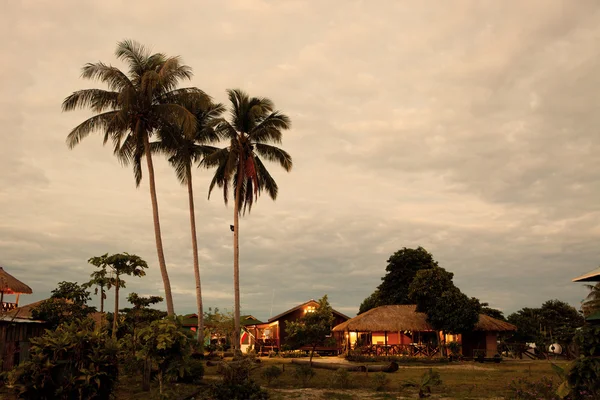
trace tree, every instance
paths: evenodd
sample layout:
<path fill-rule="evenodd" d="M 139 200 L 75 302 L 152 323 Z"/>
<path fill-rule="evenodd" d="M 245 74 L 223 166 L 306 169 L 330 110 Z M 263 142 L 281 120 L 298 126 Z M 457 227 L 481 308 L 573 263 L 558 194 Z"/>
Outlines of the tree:
<path fill-rule="evenodd" d="M 153 162 L 151 155 L 150 137 L 163 125 L 168 123 L 180 125 L 187 134 L 192 135 L 196 127 L 195 117 L 184 107 L 180 105 L 190 98 L 207 97 L 202 91 L 196 88 L 176 88 L 181 79 L 190 79 L 192 75 L 191 67 L 181 64 L 180 57 L 168 57 L 161 53 L 152 54 L 143 46 L 131 40 L 126 40 L 118 43 L 115 54 L 118 59 L 127 63 L 129 68 L 128 74 L 123 72 L 117 68 L 100 62 L 86 64 L 82 70 L 82 78 L 87 79 L 98 80 L 108 85 L 108 90 L 100 89 L 86 89 L 75 92 L 63 100 L 62 111 L 70 111 L 80 108 L 89 108 L 96 114 L 75 127 L 67 137 L 67 145 L 72 149 L 92 132 L 99 131 L 104 134 L 104 145 L 111 139 L 114 147 L 114 153 L 123 165 L 132 164 L 137 187 L 142 179 L 142 158 L 146 157 L 158 260 L 164 286 L 168 315 L 174 315 L 174 309 L 170 283 L 163 250 Z"/>
<path fill-rule="evenodd" d="M 593 285 L 585 285 L 590 291 L 586 298 L 583 302 L 582 307 L 581 306 L 584 316 L 586 317 L 600 310 L 600 283 Z"/>
<path fill-rule="evenodd" d="M 486 302 L 482 302 L 481 305 L 481 314 L 483 314 L 502 321 L 507 321 L 505 315 L 504 317 L 504 313 L 500 310 L 489 307 L 489 304 Z"/>
<path fill-rule="evenodd" d="M 198 323 L 198 333 L 197 340 L 202 348 L 204 340 L 203 333 L 204 329 L 200 271 L 199 266 L 193 191 L 191 167 L 199 163 L 205 155 L 215 152 L 216 148 L 206 144 L 218 141 L 219 137 L 214 130 L 214 122 L 226 110 L 222 104 L 207 103 L 203 101 L 194 101 L 184 105 L 196 118 L 197 124 L 192 136 L 188 136 L 180 124 L 165 124 L 159 131 L 160 141 L 153 144 L 156 150 L 167 155 L 170 163 L 173 167 L 180 183 L 187 186 L 190 220 L 194 272 L 196 284 L 196 292 Z"/>
<path fill-rule="evenodd" d="M 453 274 L 438 266 L 429 269 L 423 269 L 418 271 L 409 287 L 408 299 L 416 304 L 416 311 L 427 314 L 427 320 L 435 330 L 444 333 L 459 334 L 472 331 L 479 318 L 479 314 L 482 306 L 476 298 L 470 298 L 461 292 L 452 282 Z"/>
<path fill-rule="evenodd" d="M 310 363 L 312 367 L 312 360 L 316 346 L 324 345 L 330 334 L 332 329 L 332 324 L 334 320 L 333 311 L 328 301 L 327 295 L 325 295 L 318 301 L 319 306 L 313 311 L 307 313 L 297 321 L 288 322 L 286 329 L 290 343 L 298 347 L 307 345 L 311 346 Z"/>
<path fill-rule="evenodd" d="M 86 283 L 82 286 L 88 288 L 92 286 L 96 286 L 95 293 L 97 296 L 100 292 L 100 311 L 103 315 L 104 311 L 104 301 L 106 298 L 105 287 L 108 291 L 111 286 L 111 279 L 107 275 L 106 267 L 99 270 L 97 270 L 90 274 L 91 279 Z"/>
<path fill-rule="evenodd" d="M 76 282 L 63 281 L 58 283 L 58 287 L 51 291 L 51 298 L 58 299 L 64 299 L 72 301 L 75 305 L 86 305 L 89 300 L 91 299 L 90 294 L 86 289 L 85 285 L 80 285 Z"/>
<path fill-rule="evenodd" d="M 430 253 L 422 247 L 412 249 L 405 247 L 396 252 L 387 260 L 386 273 L 376 291 L 364 300 L 359 309 L 359 314 L 382 305 L 407 304 L 412 304 L 407 295 L 409 287 L 418 270 L 429 269 L 439 266 Z"/>
<path fill-rule="evenodd" d="M 272 199 L 276 199 L 278 192 L 277 184 L 264 165 L 260 158 L 277 163 L 288 172 L 292 169 L 292 158 L 288 153 L 269 143 L 280 144 L 282 139 L 282 131 L 290 128 L 291 124 L 289 117 L 275 110 L 273 102 L 266 98 L 250 97 L 240 89 L 228 90 L 228 94 L 231 104 L 231 121 L 219 119 L 216 128 L 221 137 L 230 141 L 229 146 L 217 151 L 203 160 L 205 167 L 217 167 L 209 188 L 209 197 L 215 185 L 223 189 L 224 203 L 228 202 L 230 184 L 234 190 L 234 219 L 233 230 L 234 260 L 234 314 L 235 332 L 234 347 L 237 353 L 240 348 L 239 338 L 240 332 L 239 245 L 239 215 L 248 208 L 249 212 L 260 191 L 265 190 Z"/>
<path fill-rule="evenodd" d="M 575 334 L 578 328 L 584 324 L 584 319 L 575 308 L 566 303 L 559 300 L 550 300 L 543 303 L 540 308 L 524 308 L 508 316 L 507 320 L 516 326 L 517 330 L 512 337 L 513 341 L 521 342 L 536 343 L 536 347 L 545 350 L 549 344 L 558 343 L 566 347 L 572 343 Z"/>
<path fill-rule="evenodd" d="M 133 292 L 127 296 L 127 301 L 133 305 L 133 308 L 125 308 L 120 311 L 124 318 L 124 323 L 119 329 L 119 337 L 130 336 L 131 342 L 131 350 L 134 355 L 138 349 L 137 343 L 139 331 L 144 328 L 150 325 L 151 322 L 162 319 L 166 316 L 166 312 L 151 308 L 149 306 L 162 302 L 163 298 L 159 296 L 139 296 L 137 293 Z"/>
<path fill-rule="evenodd" d="M 146 262 L 138 256 L 126 253 L 110 255 L 106 254 L 97 257 L 93 257 L 88 260 L 89 263 L 103 269 L 110 268 L 113 274 L 109 284 L 115 288 L 115 306 L 113 320 L 112 335 L 116 338 L 117 328 L 117 324 L 119 312 L 119 289 L 126 287 L 125 282 L 119 276 L 125 275 L 141 277 L 146 275 L 144 270 L 148 267 Z"/>
<path fill-rule="evenodd" d="M 58 287 L 52 291 L 50 299 L 43 301 L 39 305 L 32 309 L 32 319 L 45 321 L 49 330 L 53 330 L 63 323 L 70 323 L 77 320 L 84 320 L 92 313 L 97 310 L 93 307 L 86 306 L 90 298 L 90 294 L 83 285 L 78 285 L 77 282 L 68 282 L 64 281 L 58 283 Z"/>
<path fill-rule="evenodd" d="M 209 337 L 216 336 L 218 342 L 217 347 L 210 346 L 211 351 L 219 347 L 224 350 L 227 348 L 227 344 L 234 342 L 235 331 L 234 316 L 230 311 L 221 312 L 217 306 L 213 309 L 209 307 L 208 311 L 204 315 L 205 326 L 209 326 L 210 330 L 206 328 L 204 333 Z M 219 342 L 223 337 L 225 340 L 225 344 L 223 345 Z"/>

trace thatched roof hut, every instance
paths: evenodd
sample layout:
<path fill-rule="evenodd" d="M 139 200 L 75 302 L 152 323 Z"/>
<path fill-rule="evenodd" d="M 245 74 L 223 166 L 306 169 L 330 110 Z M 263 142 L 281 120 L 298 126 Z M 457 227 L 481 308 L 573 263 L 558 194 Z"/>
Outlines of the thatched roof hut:
<path fill-rule="evenodd" d="M 432 326 L 427 322 L 427 318 L 424 313 L 416 312 L 416 305 L 385 305 L 370 310 L 334 327 L 333 332 L 355 331 L 360 332 L 390 332 L 407 331 L 420 332 L 433 331 Z M 480 313 L 479 321 L 473 330 L 494 332 L 511 331 L 517 330 L 515 326 L 511 324 L 488 316 Z"/>
<path fill-rule="evenodd" d="M 31 294 L 32 290 L 29 286 L 20 281 L 9 274 L 0 266 L 0 293 L 5 294 Z"/>

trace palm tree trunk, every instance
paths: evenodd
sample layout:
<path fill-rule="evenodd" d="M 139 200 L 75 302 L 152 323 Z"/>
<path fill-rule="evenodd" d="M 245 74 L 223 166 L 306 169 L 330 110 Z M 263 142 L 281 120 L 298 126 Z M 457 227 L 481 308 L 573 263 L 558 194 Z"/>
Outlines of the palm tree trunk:
<path fill-rule="evenodd" d="M 239 270 L 239 217 L 240 195 L 244 173 L 243 169 L 244 163 L 243 157 L 240 156 L 240 163 L 238 167 L 238 175 L 234 203 L 234 338 L 234 354 L 240 350 L 240 293 Z"/>
<path fill-rule="evenodd" d="M 100 309 L 101 314 L 105 313 L 104 312 L 104 288 L 105 287 L 101 286 L 101 291 L 100 289 L 101 294 Z"/>
<path fill-rule="evenodd" d="M 118 309 L 119 311 L 119 288 L 120 284 L 119 279 L 117 274 L 116 278 L 115 293 L 115 306 L 113 318 L 112 337 L 113 339 L 116 338 L 117 331 Z"/>
<path fill-rule="evenodd" d="M 152 206 L 154 226 L 155 236 L 159 265 L 162 278 L 164 284 L 165 296 L 167 307 L 167 312 L 169 316 L 174 316 L 174 308 L 170 282 L 168 274 L 164 255 L 159 217 L 157 196 L 156 193 L 154 171 L 150 148 L 149 138 L 148 135 L 144 135 L 144 143 L 147 163 L 149 176 L 149 183 Z"/>
<path fill-rule="evenodd" d="M 187 180 L 189 203 L 191 232 L 193 255 L 194 271 L 196 286 L 196 298 L 198 318 L 198 326 L 197 324 L 198 334 L 197 338 L 200 350 L 203 354 L 204 346 L 204 332 L 203 309 L 201 287 L 201 282 L 198 255 L 198 250 L 195 219 L 194 201 L 191 170 L 189 165 L 187 171 Z"/>

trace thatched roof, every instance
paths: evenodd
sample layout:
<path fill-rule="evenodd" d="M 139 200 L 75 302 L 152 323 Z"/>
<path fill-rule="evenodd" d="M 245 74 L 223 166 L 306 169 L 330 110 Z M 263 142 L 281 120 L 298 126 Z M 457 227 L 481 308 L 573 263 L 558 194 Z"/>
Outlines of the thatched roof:
<path fill-rule="evenodd" d="M 434 331 L 428 322 L 425 314 L 416 312 L 416 305 L 385 305 L 370 310 L 334 327 L 332 331 L 339 331 L 380 332 L 385 331 L 389 332 L 406 331 Z M 484 331 L 515 331 L 516 327 L 506 322 L 495 319 L 486 315 L 480 314 L 479 322 L 475 325 L 475 330 Z"/>
<path fill-rule="evenodd" d="M 571 280 L 574 282 L 600 282 L 600 267 L 596 269 L 587 273 Z"/>
<path fill-rule="evenodd" d="M 29 286 L 20 281 L 9 274 L 0 266 L 0 292 L 7 294 L 31 294 L 32 290 Z"/>

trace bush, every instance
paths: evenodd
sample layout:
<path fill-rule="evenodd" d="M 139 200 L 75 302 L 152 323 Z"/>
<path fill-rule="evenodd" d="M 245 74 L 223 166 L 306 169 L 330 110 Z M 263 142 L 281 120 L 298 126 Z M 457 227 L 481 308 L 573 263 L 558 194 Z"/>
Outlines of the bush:
<path fill-rule="evenodd" d="M 267 385 L 269 385 L 270 386 L 272 381 L 278 379 L 281 375 L 283 371 L 278 367 L 274 365 L 269 366 L 263 369 L 261 374 L 263 378 L 267 381 Z"/>
<path fill-rule="evenodd" d="M 343 368 L 338 368 L 334 373 L 332 379 L 332 386 L 337 387 L 343 389 L 348 388 L 350 385 L 350 376 L 349 371 Z"/>
<path fill-rule="evenodd" d="M 116 384 L 118 376 L 117 358 L 118 344 L 111 340 L 105 332 L 95 331 L 91 320 L 85 320 L 61 325 L 54 331 L 47 330 L 45 334 L 40 337 L 31 339 L 30 361 L 20 365 L 9 374 L 10 384 L 17 390 L 19 397 L 27 399 L 45 400 L 56 399 L 109 399 Z"/>
<path fill-rule="evenodd" d="M 377 391 L 384 391 L 387 387 L 389 384 L 389 379 L 387 375 L 383 372 L 374 373 L 372 378 L 373 382 L 373 388 Z"/>
<path fill-rule="evenodd" d="M 521 400 L 536 400 L 540 399 L 549 400 L 562 400 L 556 393 L 558 386 L 557 382 L 547 377 L 543 377 L 537 381 L 532 381 L 526 378 L 518 378 L 511 382 L 508 388 L 510 392 L 508 399 Z"/>
<path fill-rule="evenodd" d="M 384 361 L 395 362 L 399 364 L 444 364 L 449 363 L 449 358 L 439 357 L 428 358 L 420 357 L 394 356 L 377 356 L 365 355 L 355 351 L 351 351 L 346 357 L 347 361 L 364 362 L 382 362 Z"/>
<path fill-rule="evenodd" d="M 183 374 L 177 377 L 177 382 L 186 383 L 198 383 L 203 380 L 204 372 L 204 365 L 202 361 L 197 359 L 190 358 L 183 366 Z"/>
<path fill-rule="evenodd" d="M 268 400 L 269 396 L 267 392 L 260 388 L 258 384 L 251 380 L 249 380 L 241 384 L 232 384 L 220 383 L 212 386 L 211 391 L 211 399 L 218 400 Z"/>
<path fill-rule="evenodd" d="M 302 386 L 305 387 L 307 386 L 309 381 L 315 376 L 315 372 L 314 371 L 311 367 L 310 365 L 300 364 L 296 364 L 295 366 L 295 370 L 294 375 L 297 379 L 301 381 Z"/>
<path fill-rule="evenodd" d="M 572 362 L 568 375 L 568 384 L 571 391 L 571 396 L 575 399 L 594 398 L 596 399 L 600 397 L 600 327 L 587 325 L 577 332 L 574 340 L 580 352 L 580 356 Z"/>

